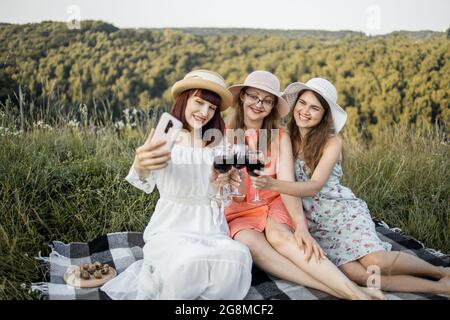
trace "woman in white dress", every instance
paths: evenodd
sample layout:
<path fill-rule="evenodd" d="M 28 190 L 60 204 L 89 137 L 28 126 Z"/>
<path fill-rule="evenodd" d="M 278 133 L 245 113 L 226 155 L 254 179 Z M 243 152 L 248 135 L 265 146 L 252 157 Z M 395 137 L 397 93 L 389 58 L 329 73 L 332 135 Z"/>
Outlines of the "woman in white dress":
<path fill-rule="evenodd" d="M 172 87 L 172 94 L 175 101 L 172 112 L 183 124 L 185 130 L 180 134 L 181 142 L 176 142 L 170 154 L 162 148 L 164 142 L 150 142 L 153 135 L 153 130 L 144 145 L 137 149 L 134 164 L 125 180 L 147 193 L 151 193 L 156 185 L 161 194 L 150 221 L 144 232 L 144 259 L 136 262 L 115 278 L 104 285 L 101 289 L 113 299 L 244 299 L 251 285 L 251 270 L 252 262 L 250 252 L 246 246 L 230 238 L 227 222 L 215 203 L 210 200 L 209 195 L 213 192 L 211 182 L 217 184 L 224 183 L 230 179 L 229 175 L 219 176 L 212 170 L 213 156 L 213 149 L 209 143 L 202 138 L 207 129 L 217 129 L 223 133 L 225 126 L 220 113 L 231 105 L 232 97 L 220 75 L 206 70 L 198 70 L 189 73 Z"/>

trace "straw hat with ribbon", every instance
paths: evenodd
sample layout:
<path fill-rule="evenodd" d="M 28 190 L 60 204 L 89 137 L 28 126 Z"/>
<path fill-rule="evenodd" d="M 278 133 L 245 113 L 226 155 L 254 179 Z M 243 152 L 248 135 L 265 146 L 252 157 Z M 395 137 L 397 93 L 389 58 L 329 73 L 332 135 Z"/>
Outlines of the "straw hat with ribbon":
<path fill-rule="evenodd" d="M 232 103 L 233 96 L 227 88 L 224 79 L 218 73 L 207 70 L 194 70 L 196 71 L 189 72 L 182 80 L 178 81 L 173 85 L 171 90 L 172 96 L 175 99 L 183 92 L 190 89 L 205 89 L 213 92 L 219 95 L 221 99 L 220 111 L 223 111 L 229 107 Z"/>

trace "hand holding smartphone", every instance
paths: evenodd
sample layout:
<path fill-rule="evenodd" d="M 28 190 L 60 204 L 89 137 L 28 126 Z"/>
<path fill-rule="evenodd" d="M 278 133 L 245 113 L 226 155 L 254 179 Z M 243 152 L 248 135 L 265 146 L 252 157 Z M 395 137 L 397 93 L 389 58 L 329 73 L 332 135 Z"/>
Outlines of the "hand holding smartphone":
<path fill-rule="evenodd" d="M 151 138 L 150 143 L 154 143 L 162 140 L 166 141 L 165 149 L 170 152 L 183 126 L 183 124 L 178 119 L 166 112 L 162 114 L 160 119 L 154 132 L 153 138 Z"/>
<path fill-rule="evenodd" d="M 161 117 L 156 128 L 157 129 L 152 129 L 144 144 L 140 147 L 136 149 L 136 152 L 134 165 L 135 169 L 140 177 L 148 177 L 151 170 L 158 170 L 166 167 L 170 158 L 170 154 L 174 144 L 183 126 L 180 121 L 168 113 L 164 113 Z"/>

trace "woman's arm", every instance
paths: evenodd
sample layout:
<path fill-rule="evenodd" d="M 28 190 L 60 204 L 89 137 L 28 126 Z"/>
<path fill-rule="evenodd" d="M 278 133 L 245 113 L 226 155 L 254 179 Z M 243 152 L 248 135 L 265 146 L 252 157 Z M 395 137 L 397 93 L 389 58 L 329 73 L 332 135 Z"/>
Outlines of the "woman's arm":
<path fill-rule="evenodd" d="M 134 163 L 130 169 L 129 173 L 125 179 L 131 184 L 147 193 L 151 193 L 155 187 L 156 181 L 156 174 L 155 170 L 163 169 L 167 166 L 170 159 L 170 152 L 162 147 L 167 143 L 163 141 L 150 142 L 154 133 L 154 129 L 152 129 L 144 144 L 136 149 Z"/>
<path fill-rule="evenodd" d="M 304 250 L 306 261 L 309 261 L 312 256 L 315 256 L 316 261 L 318 261 L 325 258 L 325 254 L 313 237 L 309 233 L 307 221 L 304 213 L 301 199 L 299 197 L 291 196 L 287 194 L 281 194 L 282 201 L 287 209 L 294 224 L 294 237 L 300 248 Z M 290 182 L 294 181 L 294 167 L 293 154 L 289 135 L 288 135 L 283 132 L 279 150 L 279 160 L 277 176 L 282 180 Z"/>
<path fill-rule="evenodd" d="M 132 166 L 130 169 L 128 174 L 125 179 L 127 181 L 132 185 L 148 194 L 152 193 L 156 185 L 157 176 L 157 172 L 155 171 L 149 171 L 145 176 L 141 174 L 139 174 L 136 170 L 134 162 Z"/>
<path fill-rule="evenodd" d="M 289 135 L 282 131 L 282 135 L 280 141 L 279 151 L 278 155 L 279 159 L 278 167 L 277 178 L 286 182 L 295 183 L 294 168 L 294 163 L 291 142 Z M 306 221 L 304 215 L 301 204 L 300 206 L 301 200 L 298 196 L 294 196 L 287 193 L 281 193 L 281 197 L 288 211 L 293 222 L 296 227 L 304 226 Z"/>
<path fill-rule="evenodd" d="M 324 149 L 323 154 L 318 164 L 313 173 L 311 179 L 305 182 L 297 182 L 280 178 L 274 179 L 266 176 L 262 176 L 257 179 L 255 186 L 260 189 L 267 189 L 275 191 L 281 194 L 285 194 L 297 197 L 305 197 L 314 196 L 318 194 L 328 180 L 332 172 L 335 163 L 339 160 L 342 148 L 342 141 L 338 135 L 329 139 Z"/>

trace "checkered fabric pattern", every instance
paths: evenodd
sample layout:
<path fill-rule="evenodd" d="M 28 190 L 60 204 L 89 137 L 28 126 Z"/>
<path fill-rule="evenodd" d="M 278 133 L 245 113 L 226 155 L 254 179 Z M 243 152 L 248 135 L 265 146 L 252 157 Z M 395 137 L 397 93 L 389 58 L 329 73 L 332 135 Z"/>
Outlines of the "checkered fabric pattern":
<path fill-rule="evenodd" d="M 37 257 L 45 274 L 44 282 L 32 283 L 32 290 L 39 292 L 42 299 L 59 300 L 84 300 L 88 299 L 101 300 L 110 298 L 98 288 L 80 289 L 65 284 L 63 276 L 68 266 L 97 261 L 111 265 L 120 273 L 135 261 L 143 258 L 142 248 L 144 244 L 142 233 L 132 232 L 121 232 L 103 235 L 87 243 L 73 243 L 67 244 L 57 241 L 50 242 L 52 251 L 49 257 Z M 252 276 L 252 285 L 245 299 L 252 300 L 268 300 L 272 299 L 293 300 L 317 300 L 336 299 L 326 293 L 289 282 L 290 281 L 281 280 L 267 274 L 253 265 Z M 400 229 L 390 228 L 383 221 L 374 220 L 379 237 L 384 241 L 390 242 L 393 246 L 392 250 L 409 252 L 435 265 L 450 266 L 450 256 L 424 247 L 424 245 L 415 239 L 402 233 Z M 449 300 L 450 296 L 427 294 L 397 293 L 387 293 L 387 299 L 415 300 L 444 299 Z"/>

